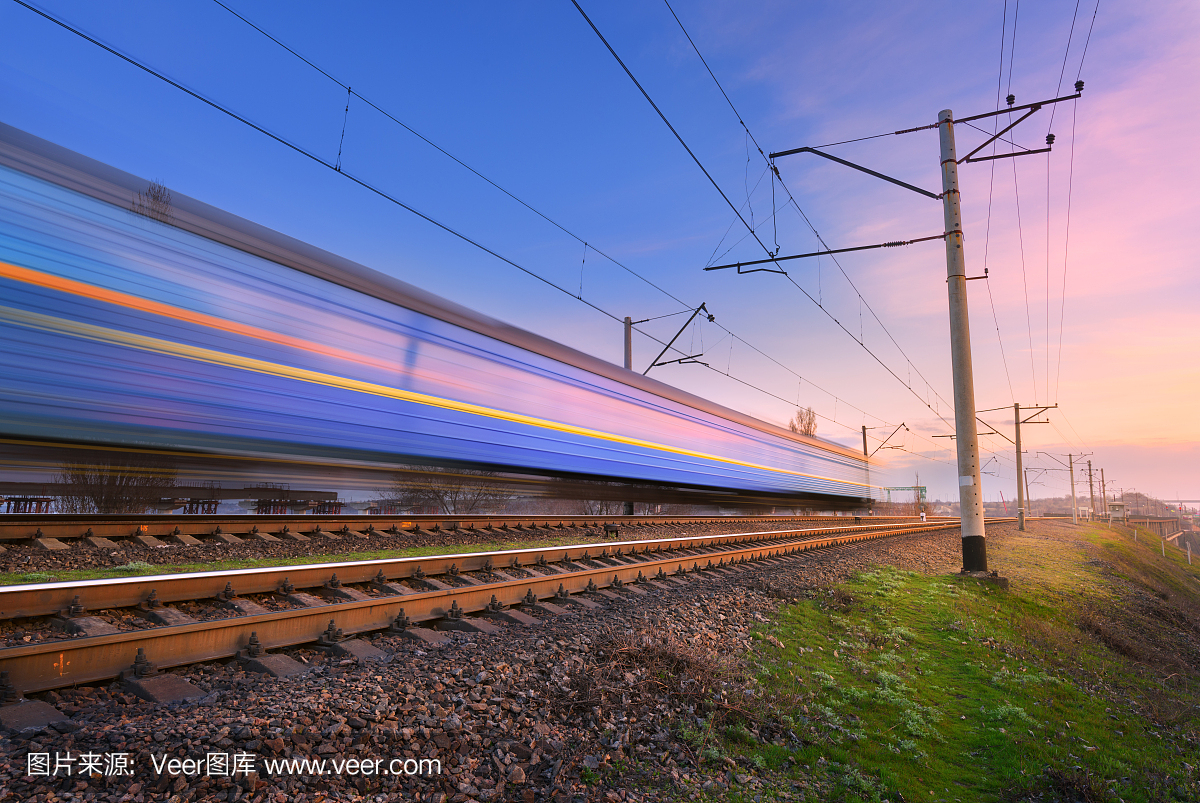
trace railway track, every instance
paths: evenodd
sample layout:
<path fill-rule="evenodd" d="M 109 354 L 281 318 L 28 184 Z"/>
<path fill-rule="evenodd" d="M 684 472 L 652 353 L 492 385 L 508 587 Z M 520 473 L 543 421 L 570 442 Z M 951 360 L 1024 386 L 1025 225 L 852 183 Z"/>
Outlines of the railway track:
<path fill-rule="evenodd" d="M 261 659 L 266 650 L 315 643 L 329 650 L 361 656 L 346 638 L 380 629 L 436 642 L 439 634 L 427 628 L 489 630 L 499 621 L 532 621 L 529 617 L 551 615 L 571 606 L 595 607 L 603 597 L 640 594 L 683 583 L 695 572 L 729 571 L 747 562 L 777 560 L 796 553 L 892 536 L 955 528 L 958 521 L 799 527 L 770 532 L 616 542 L 492 552 L 96 580 L 82 583 L 50 583 L 14 586 L 0 590 L 0 619 L 46 617 L 77 636 L 0 649 L 0 698 L 123 677 L 136 678 L 148 671 L 237 656 Z M 120 631 L 95 611 L 133 612 L 152 626 Z M 191 617 L 178 606 L 199 603 L 209 611 L 205 619 Z"/>
<path fill-rule="evenodd" d="M 367 538 L 376 533 L 393 534 L 452 531 L 502 532 L 531 530 L 592 529 L 616 530 L 641 527 L 683 527 L 714 524 L 728 525 L 741 523 L 757 525 L 774 522 L 786 525 L 801 523 L 862 523 L 863 517 L 833 516 L 533 516 L 511 515 L 416 515 L 404 516 L 360 515 L 75 515 L 11 514 L 0 516 L 0 544 L 34 544 L 50 550 L 73 546 L 93 546 L 105 548 L 131 542 L 149 546 L 180 544 L 304 541 L 320 538 L 356 537 Z M 865 520 L 877 524 L 913 522 L 914 517 L 870 517 Z"/>

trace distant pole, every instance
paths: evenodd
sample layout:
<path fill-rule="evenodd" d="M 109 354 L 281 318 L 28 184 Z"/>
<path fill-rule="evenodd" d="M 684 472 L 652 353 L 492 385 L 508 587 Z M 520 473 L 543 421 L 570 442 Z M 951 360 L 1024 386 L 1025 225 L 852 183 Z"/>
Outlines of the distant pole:
<path fill-rule="evenodd" d="M 1015 438 L 1017 482 L 1017 506 L 1019 530 L 1026 531 L 1025 516 L 1025 505 L 1026 497 L 1023 480 L 1024 476 L 1021 442 L 1021 416 L 1019 403 L 1014 403 Z"/>
<path fill-rule="evenodd" d="M 632 370 L 632 320 L 630 316 L 626 316 L 624 320 L 624 368 Z"/>
<path fill-rule="evenodd" d="M 1102 497 L 1101 495 L 1102 514 L 1107 516 L 1108 510 L 1107 489 L 1103 467 L 1100 470 L 1101 475 Z"/>
<path fill-rule="evenodd" d="M 1074 477 L 1073 466 L 1073 456 L 1068 453 L 1072 504 L 1072 518 L 1073 524 L 1078 525 L 1078 510 Z"/>
<path fill-rule="evenodd" d="M 966 275 L 952 110 L 940 111 L 938 122 L 942 176 L 953 383 L 963 562 L 963 571 L 987 571 L 987 562 L 980 466 L 966 287 Z"/>
<path fill-rule="evenodd" d="M 1031 497 L 1030 497 L 1028 481 L 1028 469 L 1025 469 L 1024 477 L 1025 489 L 1025 493 L 1026 501 L 1030 508 L 1032 508 Z M 1032 510 L 1029 514 L 1032 515 Z"/>
<path fill-rule="evenodd" d="M 870 485 L 870 477 L 869 456 L 867 441 L 867 428 L 864 424 L 862 427 L 863 449 L 864 455 L 868 460 L 866 464 L 866 470 L 867 492 L 870 497 L 871 501 L 868 506 L 869 513 L 873 510 L 873 496 Z"/>
<path fill-rule="evenodd" d="M 632 371 L 632 320 L 630 316 L 624 317 L 624 367 Z M 634 514 L 634 506 L 633 502 L 624 502 L 623 515 L 630 516 Z"/>
<path fill-rule="evenodd" d="M 1090 499 L 1091 508 L 1090 509 L 1089 520 L 1094 520 L 1097 514 L 1094 490 L 1092 462 L 1088 459 L 1087 463 L 1088 469 L 1088 476 Z"/>

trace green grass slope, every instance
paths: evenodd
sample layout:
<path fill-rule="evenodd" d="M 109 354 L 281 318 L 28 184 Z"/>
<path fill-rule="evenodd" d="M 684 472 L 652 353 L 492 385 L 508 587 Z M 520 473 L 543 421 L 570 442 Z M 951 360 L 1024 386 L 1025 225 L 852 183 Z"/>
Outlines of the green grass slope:
<path fill-rule="evenodd" d="M 1200 801 L 1200 562 L 1189 567 L 1185 553 L 1152 537 L 1094 527 L 1034 521 L 1028 533 L 1011 532 L 990 541 L 990 563 L 1013 581 L 1010 591 L 953 575 L 928 576 L 886 567 L 783 608 L 778 619 L 762 631 L 755 660 L 762 694 L 799 742 L 764 743 L 731 731 L 723 742 L 724 750 L 774 770 L 771 798 L 914 801 Z M 743 797 L 735 787 L 721 796 Z"/>

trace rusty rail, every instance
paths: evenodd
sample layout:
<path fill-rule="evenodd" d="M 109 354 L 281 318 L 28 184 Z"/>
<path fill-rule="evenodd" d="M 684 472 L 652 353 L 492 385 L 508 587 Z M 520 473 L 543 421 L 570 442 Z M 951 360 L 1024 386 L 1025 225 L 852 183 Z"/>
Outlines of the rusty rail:
<path fill-rule="evenodd" d="M 883 537 L 956 528 L 957 522 L 829 528 L 601 544 L 429 557 L 93 581 L 82 584 L 45 584 L 13 587 L 0 591 L 0 612 L 22 611 L 21 615 L 61 610 L 78 594 L 87 607 L 106 608 L 137 604 L 154 588 L 160 600 L 201 599 L 215 595 L 230 582 L 238 593 L 277 590 L 286 579 L 298 588 L 322 585 L 335 571 L 342 582 L 363 582 L 382 575 L 389 581 L 418 577 L 447 573 L 453 564 L 461 571 L 486 571 L 489 564 L 496 570 L 481 584 L 329 603 L 303 608 L 0 649 L 0 670 L 8 671 L 10 684 L 22 694 L 110 679 L 129 669 L 140 648 L 161 669 L 235 656 L 256 632 L 263 647 L 276 648 L 316 641 L 331 623 L 348 635 L 387 628 L 401 614 L 414 623 L 444 618 L 454 602 L 465 612 L 482 611 L 494 597 L 503 605 L 517 604 L 530 592 L 539 600 L 564 600 L 562 596 L 642 581 L 626 588 L 638 589 L 675 582 L 691 573 L 729 567 L 735 562 L 767 559 Z M 503 574 L 503 568 L 516 565 L 535 576 L 518 578 Z M 565 567 L 555 567 L 550 558 L 564 562 Z"/>
<path fill-rule="evenodd" d="M 318 529 L 325 533 L 344 531 L 359 533 L 377 531 L 393 534 L 418 531 L 551 528 L 618 526 L 681 526 L 701 524 L 835 522 L 905 523 L 915 521 L 915 517 L 786 516 L 540 516 L 512 515 L 421 515 L 399 516 L 373 515 L 204 515 L 82 515 L 4 514 L 0 516 L 0 542 L 27 540 L 35 538 L 79 539 L 90 535 L 106 538 L 124 538 L 136 536 L 167 537 L 178 534 L 196 537 L 210 536 L 219 528 L 221 533 L 243 536 L 258 532 L 277 536 L 284 531 L 306 534 Z"/>
<path fill-rule="evenodd" d="M 759 540 L 804 534 L 811 536 L 911 527 L 903 524 L 796 529 L 726 535 L 595 543 L 571 546 L 527 548 L 503 551 L 254 568 L 100 579 L 79 583 L 51 582 L 0 587 L 0 619 L 57 614 L 70 606 L 77 595 L 82 608 L 94 610 L 135 606 L 147 598 L 152 590 L 162 603 L 213 598 L 230 583 L 240 595 L 275 592 L 286 580 L 297 588 L 320 587 L 336 573 L 341 583 L 368 583 L 381 572 L 389 581 L 411 578 L 418 570 L 432 576 L 447 574 L 452 566 L 463 572 L 482 571 L 489 563 L 498 570 L 513 565 L 513 561 L 528 564 L 542 558 L 549 562 L 580 559 L 584 554 L 621 553 L 659 549 L 688 550 L 753 538 Z"/>

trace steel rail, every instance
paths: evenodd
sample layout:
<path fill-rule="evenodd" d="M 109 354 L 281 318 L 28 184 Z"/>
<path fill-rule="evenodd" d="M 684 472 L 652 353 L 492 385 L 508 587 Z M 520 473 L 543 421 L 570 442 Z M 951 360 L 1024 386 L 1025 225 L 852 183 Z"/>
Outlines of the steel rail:
<path fill-rule="evenodd" d="M 382 532 L 392 534 L 418 531 L 510 529 L 622 526 L 679 526 L 709 524 L 844 521 L 851 517 L 833 516 L 623 516 L 434 515 L 430 514 L 401 516 L 284 514 L 268 515 L 173 514 L 167 515 L 88 515 L 0 514 L 0 541 L 28 540 L 39 537 L 75 539 L 90 535 L 108 538 L 140 536 L 168 537 L 177 534 L 201 537 L 213 535 L 217 527 L 224 534 L 252 537 L 260 532 L 277 537 L 286 528 L 291 533 L 311 534 L 316 527 L 325 534 Z M 861 517 L 877 523 L 912 522 L 916 517 L 874 517 Z"/>
<path fill-rule="evenodd" d="M 89 610 L 131 607 L 145 601 L 153 590 L 158 601 L 164 603 L 213 598 L 230 584 L 238 595 L 276 592 L 286 581 L 298 589 L 321 587 L 335 575 L 342 584 L 367 583 L 382 575 L 385 580 L 415 579 L 419 572 L 429 576 L 449 574 L 452 566 L 461 572 L 485 571 L 489 565 L 497 569 L 544 560 L 548 562 L 573 561 L 601 554 L 640 552 L 656 549 L 677 551 L 711 547 L 753 539 L 758 542 L 800 535 L 810 537 L 874 530 L 891 530 L 914 526 L 910 524 L 862 525 L 846 526 L 615 542 L 600 542 L 566 546 L 521 548 L 512 550 L 325 563 L 99 579 L 82 582 L 54 582 L 0 586 L 0 619 L 58 614 L 76 603 Z"/>
<path fill-rule="evenodd" d="M 8 673 L 9 683 L 22 694 L 116 678 L 131 667 L 140 649 L 160 669 L 235 656 L 248 645 L 252 632 L 265 648 L 278 648 L 316 641 L 331 624 L 348 635 L 386 629 L 401 615 L 416 623 L 444 618 L 454 602 L 465 612 L 483 611 L 494 598 L 504 605 L 518 604 L 530 592 L 537 600 L 570 604 L 559 593 L 577 594 L 590 588 L 609 589 L 619 585 L 638 594 L 656 586 L 662 590 L 673 577 L 711 569 L 731 568 L 734 562 L 773 559 L 802 552 L 891 536 L 956 528 L 958 523 L 920 523 L 900 529 L 882 528 L 821 538 L 793 539 L 764 539 L 752 544 L 726 541 L 715 545 L 718 551 L 700 555 L 684 555 L 685 549 L 665 555 L 641 553 L 639 563 L 597 567 L 579 567 L 565 573 L 524 578 L 506 577 L 476 586 L 426 591 L 208 621 L 0 649 L 0 669 Z M 669 574 L 664 581 L 658 571 Z"/>

